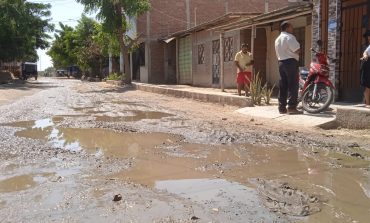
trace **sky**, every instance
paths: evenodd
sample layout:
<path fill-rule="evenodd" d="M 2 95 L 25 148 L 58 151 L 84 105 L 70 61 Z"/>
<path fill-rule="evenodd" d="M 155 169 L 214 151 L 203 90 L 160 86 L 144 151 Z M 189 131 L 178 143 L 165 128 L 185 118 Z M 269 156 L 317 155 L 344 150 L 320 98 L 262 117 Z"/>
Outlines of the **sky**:
<path fill-rule="evenodd" d="M 47 3 L 51 4 L 52 8 L 51 9 L 51 13 L 52 23 L 55 24 L 55 28 L 58 29 L 59 27 L 59 22 L 71 26 L 77 26 L 77 21 L 81 16 L 83 12 L 83 6 L 74 0 L 28 0 L 31 2 L 43 3 Z M 47 50 L 38 50 L 39 61 L 38 62 L 38 69 L 42 71 L 47 68 L 52 66 L 52 62 L 50 57 L 46 53 Z"/>

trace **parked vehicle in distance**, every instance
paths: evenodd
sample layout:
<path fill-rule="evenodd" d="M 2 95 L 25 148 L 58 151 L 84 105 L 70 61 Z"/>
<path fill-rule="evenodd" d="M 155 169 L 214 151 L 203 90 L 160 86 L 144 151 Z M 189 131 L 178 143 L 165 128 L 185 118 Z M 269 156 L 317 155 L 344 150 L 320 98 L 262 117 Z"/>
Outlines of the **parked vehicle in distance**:
<path fill-rule="evenodd" d="M 80 79 L 82 75 L 82 73 L 79 67 L 80 66 L 74 65 L 72 66 L 70 66 L 67 68 L 69 76 L 71 76 L 77 79 Z"/>
<path fill-rule="evenodd" d="M 37 68 L 37 64 L 35 63 L 29 62 L 26 62 L 22 63 L 22 69 L 21 78 L 22 80 L 26 80 L 31 77 L 34 77 L 36 81 L 37 80 L 38 74 Z"/>
<path fill-rule="evenodd" d="M 62 77 L 67 76 L 69 79 L 69 76 L 68 71 L 61 69 L 60 69 L 56 71 L 56 76 L 58 77 Z"/>

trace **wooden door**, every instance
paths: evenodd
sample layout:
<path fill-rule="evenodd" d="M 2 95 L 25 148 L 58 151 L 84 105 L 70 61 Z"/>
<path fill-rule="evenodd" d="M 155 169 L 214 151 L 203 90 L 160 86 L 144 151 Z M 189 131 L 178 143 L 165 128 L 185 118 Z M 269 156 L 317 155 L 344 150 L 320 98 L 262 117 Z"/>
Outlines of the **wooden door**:
<path fill-rule="evenodd" d="M 340 99 L 346 101 L 362 101 L 362 90 L 360 84 L 360 58 L 363 52 L 365 41 L 363 35 L 366 30 L 364 19 L 367 15 L 368 11 L 368 0 L 342 0 L 342 15 L 341 38 L 340 65 Z"/>

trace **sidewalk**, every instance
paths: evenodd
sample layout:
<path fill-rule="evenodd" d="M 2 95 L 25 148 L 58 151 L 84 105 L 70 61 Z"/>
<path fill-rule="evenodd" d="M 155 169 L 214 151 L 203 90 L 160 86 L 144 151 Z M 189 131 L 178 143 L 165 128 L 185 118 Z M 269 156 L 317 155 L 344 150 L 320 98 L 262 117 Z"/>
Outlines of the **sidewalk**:
<path fill-rule="evenodd" d="M 253 117 L 267 119 L 271 119 L 280 122 L 284 124 L 295 125 L 303 127 L 315 127 L 328 125 L 328 123 L 332 123 L 336 118 L 336 109 L 324 113 L 318 114 L 310 114 L 305 112 L 303 115 L 295 115 L 279 114 L 277 106 L 255 106 L 257 107 L 246 108 L 242 108 L 236 111 L 238 113 Z"/>
<path fill-rule="evenodd" d="M 210 88 L 203 88 L 195 87 L 184 85 L 158 85 L 139 83 L 131 83 L 135 89 L 149 92 L 169 95 L 177 97 L 181 97 L 188 98 L 200 101 L 207 102 L 223 104 L 240 107 L 252 107 L 253 105 L 252 100 L 249 98 L 237 95 L 237 90 L 226 90 L 222 93 L 220 89 Z"/>
<path fill-rule="evenodd" d="M 247 116 L 275 120 L 287 124 L 308 127 L 319 127 L 325 129 L 332 129 L 340 127 L 352 129 L 370 129 L 370 109 L 362 107 L 364 105 L 348 104 L 340 103 L 331 105 L 329 111 L 318 114 L 312 114 L 306 113 L 302 115 L 282 115 L 278 113 L 277 104 L 277 99 L 272 99 L 272 105 L 268 106 L 253 106 L 251 98 L 238 96 L 236 90 L 227 90 L 221 93 L 220 89 L 195 87 L 184 85 L 159 85 L 139 83 L 133 83 L 133 87 L 138 90 L 168 95 L 178 97 L 183 97 L 205 102 L 209 102 L 230 105 L 240 107 L 236 112 L 243 114 Z"/>

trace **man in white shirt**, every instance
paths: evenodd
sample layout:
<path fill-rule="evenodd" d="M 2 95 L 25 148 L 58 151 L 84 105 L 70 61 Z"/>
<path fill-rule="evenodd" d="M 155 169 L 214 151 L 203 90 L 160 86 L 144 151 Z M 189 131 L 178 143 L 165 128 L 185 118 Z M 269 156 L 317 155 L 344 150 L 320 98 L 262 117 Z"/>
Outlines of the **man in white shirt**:
<path fill-rule="evenodd" d="M 303 113 L 296 109 L 298 104 L 298 92 L 299 88 L 298 75 L 298 63 L 299 59 L 300 45 L 293 34 L 293 26 L 288 22 L 286 21 L 281 24 L 281 33 L 275 42 L 275 48 L 277 57 L 279 61 L 279 69 L 280 75 L 279 86 L 280 90 L 278 100 L 279 98 L 279 113 L 284 114 L 288 113 L 291 114 L 299 114 Z M 289 99 L 287 104 L 287 98 Z M 288 104 L 288 110 L 286 107 Z"/>

